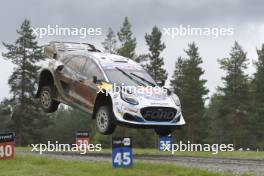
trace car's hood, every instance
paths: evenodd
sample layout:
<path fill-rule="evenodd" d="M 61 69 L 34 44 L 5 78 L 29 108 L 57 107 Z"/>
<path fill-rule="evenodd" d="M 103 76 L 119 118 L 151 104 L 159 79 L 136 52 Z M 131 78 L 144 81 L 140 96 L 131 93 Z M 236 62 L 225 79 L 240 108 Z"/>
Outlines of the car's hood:
<path fill-rule="evenodd" d="M 168 90 L 164 88 L 155 87 L 147 86 L 149 87 L 143 86 L 124 86 L 122 87 L 123 91 L 128 91 L 132 94 L 138 99 L 140 103 L 142 103 L 147 106 L 175 106 L 175 104 L 171 96 L 167 93 Z M 121 91 L 120 86 L 117 87 L 120 87 L 116 89 L 113 84 L 107 83 L 100 83 L 102 84 L 98 85 L 98 88 L 107 90 L 113 93 L 115 92 L 115 93 L 119 92 L 117 90 Z"/>
<path fill-rule="evenodd" d="M 155 87 L 147 87 L 140 86 L 136 87 L 135 91 L 133 91 L 133 95 L 135 95 L 140 102 L 143 102 L 153 106 L 167 106 L 173 104 L 174 104 L 174 102 L 171 97 L 171 96 L 168 95 L 167 89 L 163 88 Z"/>

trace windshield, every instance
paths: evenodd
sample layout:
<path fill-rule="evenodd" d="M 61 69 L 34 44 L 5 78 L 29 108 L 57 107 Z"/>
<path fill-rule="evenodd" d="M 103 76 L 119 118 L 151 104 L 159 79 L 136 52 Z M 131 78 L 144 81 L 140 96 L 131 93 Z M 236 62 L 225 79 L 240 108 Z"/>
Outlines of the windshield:
<path fill-rule="evenodd" d="M 116 83 L 117 85 L 121 85 L 123 84 L 127 86 L 152 86 L 157 84 L 155 82 L 146 71 L 142 69 L 142 70 L 121 69 L 117 67 L 118 68 L 113 69 L 109 69 L 105 70 L 105 72 L 108 78 L 111 83 Z"/>

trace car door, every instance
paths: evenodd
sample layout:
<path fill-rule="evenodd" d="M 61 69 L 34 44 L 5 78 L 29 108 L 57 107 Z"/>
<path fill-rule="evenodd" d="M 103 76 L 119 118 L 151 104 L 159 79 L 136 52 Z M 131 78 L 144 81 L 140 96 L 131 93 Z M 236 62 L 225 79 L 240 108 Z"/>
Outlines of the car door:
<path fill-rule="evenodd" d="M 80 71 L 83 66 L 85 62 L 85 58 L 80 57 L 77 55 L 70 55 L 63 59 L 64 67 L 61 71 L 57 73 L 58 75 L 62 90 L 63 90 L 64 94 L 65 97 L 69 104 L 78 102 L 79 101 L 79 97 L 76 96 L 75 93 L 74 89 L 79 82 L 80 80 Z"/>
<path fill-rule="evenodd" d="M 76 96 L 78 96 L 82 105 L 90 110 L 92 110 L 94 106 L 95 101 L 97 94 L 97 87 L 95 83 L 93 81 L 93 76 L 96 76 L 98 79 L 103 80 L 104 80 L 103 74 L 98 66 L 92 59 L 88 58 L 86 58 L 86 61 L 83 68 L 81 69 L 80 74 L 79 76 L 81 80 L 74 88 L 74 89 Z"/>

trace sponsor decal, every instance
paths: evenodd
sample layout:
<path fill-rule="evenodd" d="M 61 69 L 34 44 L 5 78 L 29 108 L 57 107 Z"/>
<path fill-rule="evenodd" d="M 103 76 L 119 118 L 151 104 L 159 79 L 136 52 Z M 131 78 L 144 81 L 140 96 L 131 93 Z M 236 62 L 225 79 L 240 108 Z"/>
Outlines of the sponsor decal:
<path fill-rule="evenodd" d="M 144 116 L 144 118 L 160 119 L 167 119 L 169 120 L 174 118 L 175 114 L 173 111 L 166 111 L 162 110 L 164 111 L 154 110 L 150 110 L 146 111 L 146 112 Z"/>
<path fill-rule="evenodd" d="M 170 103 L 157 102 L 151 102 L 151 105 L 157 105 L 164 106 L 168 106 L 169 104 Z"/>
<path fill-rule="evenodd" d="M 130 107 L 126 107 L 124 108 L 125 110 L 126 111 L 134 113 L 138 113 L 138 109 L 136 108 Z"/>

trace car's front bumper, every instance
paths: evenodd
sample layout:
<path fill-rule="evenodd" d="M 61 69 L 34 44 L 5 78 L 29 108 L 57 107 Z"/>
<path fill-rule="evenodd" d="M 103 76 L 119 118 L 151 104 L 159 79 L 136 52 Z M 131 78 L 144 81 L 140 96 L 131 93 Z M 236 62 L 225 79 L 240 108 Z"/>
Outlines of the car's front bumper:
<path fill-rule="evenodd" d="M 140 110 L 145 107 L 143 107 L 130 105 L 126 103 L 122 103 L 122 106 L 118 103 L 116 107 L 114 104 L 113 109 L 116 121 L 118 123 L 125 126 L 129 126 L 147 128 L 164 127 L 177 128 L 181 126 L 185 125 L 185 121 L 182 115 L 180 107 L 172 107 L 178 110 L 177 111 L 177 112 L 173 119 L 168 121 L 150 121 L 145 119 L 142 115 Z"/>
<path fill-rule="evenodd" d="M 180 123 L 164 122 L 153 122 L 149 121 L 143 122 L 138 122 L 126 120 L 122 119 L 123 120 L 116 120 L 116 123 L 121 125 L 124 126 L 140 128 L 165 128 L 167 127 L 172 129 L 176 129 L 180 128 L 186 124 L 184 123 Z M 181 118 L 183 118 L 182 115 Z"/>

